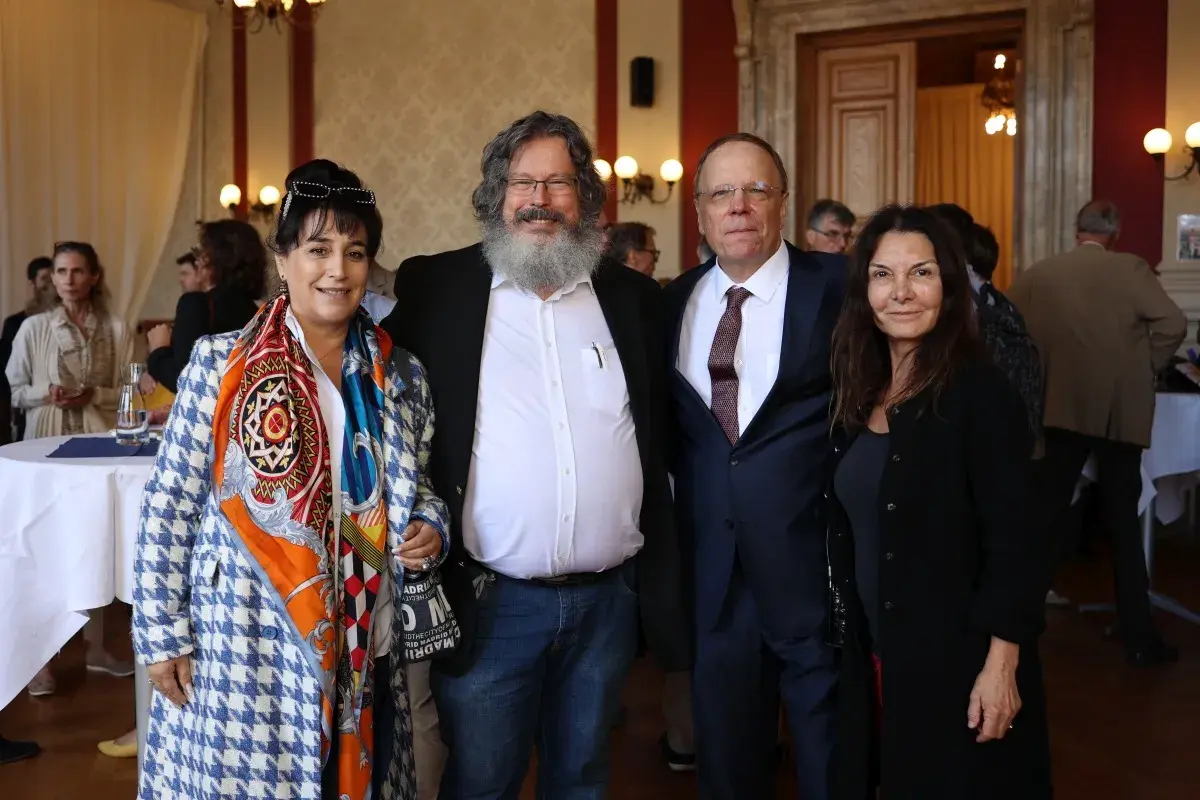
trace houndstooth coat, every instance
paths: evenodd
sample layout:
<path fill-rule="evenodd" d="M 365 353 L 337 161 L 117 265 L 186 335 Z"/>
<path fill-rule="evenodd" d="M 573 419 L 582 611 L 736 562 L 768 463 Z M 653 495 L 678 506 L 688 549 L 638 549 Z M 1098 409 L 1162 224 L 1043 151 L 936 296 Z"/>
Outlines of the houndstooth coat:
<path fill-rule="evenodd" d="M 189 653 L 192 659 L 193 699 L 181 710 L 154 691 L 138 800 L 244 800 L 248 798 L 321 800 L 321 689 L 304 653 L 306 646 L 282 609 L 279 598 L 242 548 L 240 539 L 223 514 L 212 484 L 213 418 L 220 380 L 238 333 L 199 339 L 179 383 L 179 390 L 142 503 L 133 598 L 133 641 L 138 660 L 149 665 Z M 388 366 L 383 425 L 389 547 L 396 547 L 411 516 L 420 516 L 443 534 L 442 559 L 448 551 L 448 514 L 424 475 L 433 431 L 432 401 L 421 364 L 409 356 L 410 374 L 401 376 L 392 360 Z M 402 644 L 402 568 L 391 558 L 397 612 L 393 616 L 392 684 L 398 721 L 395 732 L 377 731 L 394 737 L 393 756 L 380 800 L 416 800 L 411 718 Z"/>

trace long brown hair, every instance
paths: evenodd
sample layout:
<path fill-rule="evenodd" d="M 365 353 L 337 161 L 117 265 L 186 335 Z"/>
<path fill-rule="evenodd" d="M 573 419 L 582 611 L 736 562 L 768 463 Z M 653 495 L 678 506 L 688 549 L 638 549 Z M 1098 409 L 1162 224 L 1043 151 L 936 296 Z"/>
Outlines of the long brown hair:
<path fill-rule="evenodd" d="M 920 234 L 932 242 L 942 287 L 942 303 L 934 328 L 922 338 L 912 354 L 911 377 L 904 391 L 890 401 L 894 406 L 928 390 L 936 397 L 960 365 L 984 352 L 977 333 L 973 296 L 962 248 L 953 232 L 933 214 L 919 207 L 892 205 L 880 209 L 866 224 L 859 235 L 848 268 L 845 298 L 833 336 L 830 362 L 835 395 L 833 422 L 851 428 L 864 426 L 875 406 L 881 402 L 893 376 L 887 336 L 878 328 L 868 297 L 868 272 L 882 237 L 891 232 Z"/>

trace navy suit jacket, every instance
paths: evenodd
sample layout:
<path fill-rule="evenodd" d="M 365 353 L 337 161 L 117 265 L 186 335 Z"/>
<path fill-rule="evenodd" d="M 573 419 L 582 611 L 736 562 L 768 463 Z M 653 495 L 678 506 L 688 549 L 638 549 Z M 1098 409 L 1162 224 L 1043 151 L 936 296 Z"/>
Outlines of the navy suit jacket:
<path fill-rule="evenodd" d="M 666 287 L 667 335 L 675 440 L 671 458 L 677 513 L 687 582 L 691 584 L 697 628 L 710 631 L 720 620 L 736 558 L 756 606 L 761 627 L 773 638 L 801 638 L 825 634 L 829 608 L 825 491 L 830 449 L 830 342 L 844 294 L 846 259 L 842 256 L 802 252 L 788 243 L 789 271 L 778 377 L 762 405 L 737 442 L 731 445 L 710 409 L 677 367 L 681 323 L 687 303 L 699 280 L 715 266 L 713 259 L 681 276 Z"/>

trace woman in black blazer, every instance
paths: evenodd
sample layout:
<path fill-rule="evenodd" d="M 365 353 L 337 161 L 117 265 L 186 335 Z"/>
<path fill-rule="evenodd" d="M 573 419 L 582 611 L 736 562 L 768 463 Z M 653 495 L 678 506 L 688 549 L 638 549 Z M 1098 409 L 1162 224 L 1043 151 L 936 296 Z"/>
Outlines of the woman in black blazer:
<path fill-rule="evenodd" d="M 1043 600 L 1048 583 L 1048 560 L 1032 510 L 1031 463 L 1033 440 L 1021 398 L 1002 372 L 990 363 L 978 337 L 965 260 L 953 234 L 922 209 L 892 206 L 880 210 L 863 229 L 850 264 L 845 301 L 834 336 L 835 439 L 829 546 L 837 637 L 843 648 L 835 786 L 838 800 L 864 800 L 878 787 L 885 800 L 954 800 L 984 798 L 1036 800 L 1051 797 L 1048 736 L 1037 641 L 1043 627 Z"/>
<path fill-rule="evenodd" d="M 195 268 L 211 287 L 205 291 L 184 293 L 179 299 L 173 325 L 159 325 L 148 333 L 149 351 L 147 370 L 151 377 L 175 393 L 179 375 L 187 364 L 193 347 L 200 337 L 238 330 L 244 327 L 258 310 L 257 300 L 263 295 L 268 255 L 256 228 L 243 221 L 227 219 L 202 224 Z"/>

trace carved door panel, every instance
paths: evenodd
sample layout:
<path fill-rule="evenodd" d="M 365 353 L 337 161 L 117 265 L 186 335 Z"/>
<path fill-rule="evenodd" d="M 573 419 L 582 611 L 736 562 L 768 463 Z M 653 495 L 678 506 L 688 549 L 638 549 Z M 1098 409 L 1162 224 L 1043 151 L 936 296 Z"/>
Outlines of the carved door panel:
<path fill-rule="evenodd" d="M 916 44 L 912 41 L 865 47 L 851 47 L 822 50 L 817 53 L 816 122 L 816 197 L 843 201 L 861 220 L 888 202 L 912 202 L 913 192 L 913 138 L 916 79 Z"/>

